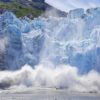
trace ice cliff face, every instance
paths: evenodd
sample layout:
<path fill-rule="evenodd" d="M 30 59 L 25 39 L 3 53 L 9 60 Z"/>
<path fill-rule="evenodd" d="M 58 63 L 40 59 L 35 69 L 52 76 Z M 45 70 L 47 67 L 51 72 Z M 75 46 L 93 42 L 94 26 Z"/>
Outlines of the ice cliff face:
<path fill-rule="evenodd" d="M 100 71 L 100 18 L 100 8 L 93 8 L 86 11 L 82 9 L 78 9 L 71 11 L 68 13 L 67 17 L 61 18 L 50 17 L 46 18 L 40 17 L 33 20 L 27 19 L 29 18 L 20 19 L 16 18 L 16 16 L 9 12 L 7 12 L 0 16 L 0 42 L 3 44 L 1 45 L 0 46 L 0 69 L 3 70 L 7 69 L 11 70 L 15 70 L 21 68 L 22 65 L 28 64 L 32 66 L 34 69 L 34 65 L 36 65 L 40 63 L 44 63 L 51 62 L 55 65 L 66 64 L 73 66 L 75 66 L 79 69 L 80 73 L 84 73 L 89 71 L 92 69 L 96 69 L 94 70 Z M 3 47 L 5 49 L 1 50 Z"/>
<path fill-rule="evenodd" d="M 3 61 L 2 69 L 10 69 L 10 68 L 12 64 L 13 67 L 11 69 L 14 69 L 16 67 L 17 69 L 18 65 L 19 62 L 18 61 L 20 58 L 21 53 L 22 55 L 22 44 L 21 37 L 21 33 L 20 26 L 21 28 L 21 23 L 12 13 L 8 13 L 8 12 L 0 16 L 0 35 L 4 38 L 6 38 L 6 41 L 7 43 L 3 45 L 5 46 L 4 55 L 3 54 L 4 58 L 0 60 L 1 64 Z"/>
<path fill-rule="evenodd" d="M 1 52 L 0 67 L 1 70 L 7 69 L 9 70 L 13 70 L 21 68 L 21 66 L 25 64 L 29 64 L 33 66 L 34 65 L 38 63 L 39 59 L 39 53 L 42 45 L 43 39 L 44 38 L 42 34 L 37 34 L 38 32 L 39 31 L 35 32 L 35 31 L 30 22 L 29 23 L 29 19 L 21 20 L 16 18 L 16 16 L 9 12 L 8 12 L 4 13 L 4 14 L 0 16 L 0 36 L 3 41 L 7 42 L 6 44 L 2 44 L 0 48 L 2 49 L 4 45 L 5 48 L 4 48 L 3 52 L 0 51 Z M 33 31 L 33 32 L 30 31 L 34 30 Z M 6 39 L 6 40 L 3 39 L 7 38 Z M 34 34 L 36 33 L 36 35 Z M 38 29 L 38 26 L 37 27 Z"/>

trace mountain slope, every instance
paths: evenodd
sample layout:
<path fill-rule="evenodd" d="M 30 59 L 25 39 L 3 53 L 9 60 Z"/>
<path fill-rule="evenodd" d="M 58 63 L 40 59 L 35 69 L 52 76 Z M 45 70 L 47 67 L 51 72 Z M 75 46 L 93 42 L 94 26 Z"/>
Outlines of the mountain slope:
<path fill-rule="evenodd" d="M 51 9 L 53 9 L 53 12 L 54 13 L 53 16 L 57 15 L 58 16 L 66 16 L 66 13 L 59 10 L 55 8 L 50 6 L 43 1 L 45 0 L 0 0 L 0 12 L 1 14 L 6 11 L 10 11 L 14 13 L 14 15 L 15 13 L 17 17 L 21 17 L 28 16 L 30 18 L 38 17 L 39 16 L 44 13 L 47 8 L 49 10 L 47 11 L 52 11 Z M 48 13 L 47 16 L 49 15 Z"/>
<path fill-rule="evenodd" d="M 2 13 L 6 11 L 7 9 L 7 11 L 11 11 L 15 13 L 17 16 L 18 17 L 28 16 L 31 17 L 36 17 L 40 15 L 44 12 L 48 5 L 44 3 L 44 0 L 40 1 L 40 0 L 35 1 L 37 0 L 31 0 L 33 1 L 29 0 L 0 0 L 0 13 Z"/>

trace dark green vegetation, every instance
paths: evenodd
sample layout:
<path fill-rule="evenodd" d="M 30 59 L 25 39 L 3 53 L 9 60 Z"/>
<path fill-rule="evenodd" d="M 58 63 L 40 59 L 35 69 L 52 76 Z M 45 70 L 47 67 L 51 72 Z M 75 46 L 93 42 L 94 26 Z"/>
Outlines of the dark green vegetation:
<path fill-rule="evenodd" d="M 15 13 L 17 17 L 20 17 L 27 16 L 31 18 L 32 18 L 36 17 L 40 15 L 44 12 L 48 5 L 44 3 L 44 0 L 0 0 L 0 13 L 3 13 L 5 11 L 11 11 Z"/>

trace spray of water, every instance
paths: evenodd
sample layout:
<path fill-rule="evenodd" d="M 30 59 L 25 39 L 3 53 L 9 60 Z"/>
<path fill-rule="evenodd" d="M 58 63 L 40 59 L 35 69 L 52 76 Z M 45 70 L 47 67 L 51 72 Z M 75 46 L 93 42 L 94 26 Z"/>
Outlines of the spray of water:
<path fill-rule="evenodd" d="M 1 37 L 0 40 L 0 54 L 4 53 L 6 49 L 7 43 L 7 39 L 8 41 L 7 37 Z"/>
<path fill-rule="evenodd" d="M 51 66 L 51 68 L 49 68 L 46 66 L 41 64 L 41 65 L 36 66 L 35 70 L 34 68 L 33 70 L 30 66 L 26 65 L 20 70 L 15 72 L 11 72 L 3 71 L 5 72 L 0 72 L 0 87 L 4 88 L 11 87 L 27 86 L 28 87 L 45 87 L 61 89 L 66 89 L 67 91 L 88 92 L 100 92 L 100 74 L 93 70 L 88 73 L 89 74 L 83 75 L 79 75 L 78 73 L 78 69 L 75 67 L 74 67 L 67 65 L 61 65 L 56 67 L 58 68 L 54 68 L 54 66 Z"/>

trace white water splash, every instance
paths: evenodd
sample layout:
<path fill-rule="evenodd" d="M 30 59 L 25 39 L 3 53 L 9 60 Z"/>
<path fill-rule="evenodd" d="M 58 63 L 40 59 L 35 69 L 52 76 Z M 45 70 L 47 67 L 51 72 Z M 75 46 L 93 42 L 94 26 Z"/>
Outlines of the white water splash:
<path fill-rule="evenodd" d="M 0 72 L 0 86 L 6 86 L 4 87 L 10 86 L 10 88 L 15 86 L 16 88 L 21 86 L 32 87 L 41 87 L 45 88 L 49 87 L 49 88 L 66 89 L 67 91 L 88 92 L 100 92 L 100 74 L 93 70 L 88 73 L 89 74 L 83 75 L 79 75 L 78 73 L 78 69 L 76 67 L 68 66 L 70 65 L 65 65 L 57 66 L 57 68 L 54 68 L 54 66 L 51 66 L 51 68 L 47 68 L 48 64 L 47 66 L 45 66 L 41 64 L 41 65 L 36 66 L 35 70 L 34 68 L 33 70 L 30 66 L 26 65 L 19 71 L 11 72 L 3 71 L 5 72 Z"/>

